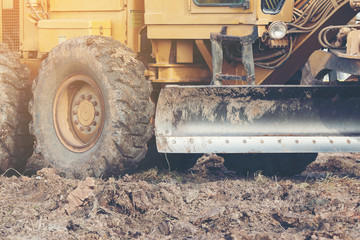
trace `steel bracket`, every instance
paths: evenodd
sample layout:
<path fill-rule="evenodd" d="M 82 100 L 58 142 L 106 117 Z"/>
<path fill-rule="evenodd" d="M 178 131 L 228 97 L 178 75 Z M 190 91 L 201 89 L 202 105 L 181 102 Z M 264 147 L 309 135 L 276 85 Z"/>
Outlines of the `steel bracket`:
<path fill-rule="evenodd" d="M 258 31 L 257 27 L 253 27 L 253 32 L 249 35 L 240 37 L 238 36 L 232 36 L 226 35 L 227 27 L 223 27 L 220 33 L 211 33 L 210 36 L 212 51 L 213 77 L 211 84 L 214 85 L 222 85 L 222 81 L 231 80 L 243 80 L 247 81 L 250 85 L 255 85 L 255 70 L 253 56 L 252 45 L 258 37 Z M 225 41 L 235 41 L 240 43 L 242 47 L 241 56 L 242 62 L 244 66 L 246 72 L 245 76 L 230 75 L 226 75 L 222 74 L 223 54 L 223 49 L 222 42 Z"/>
<path fill-rule="evenodd" d="M 331 52 L 326 52 L 321 50 L 317 50 L 312 53 L 304 67 L 302 73 L 302 85 L 317 85 L 322 84 L 322 78 L 328 73 L 332 70 L 346 73 L 354 75 L 360 76 L 360 61 L 357 59 L 346 58 L 340 57 L 335 54 Z"/>

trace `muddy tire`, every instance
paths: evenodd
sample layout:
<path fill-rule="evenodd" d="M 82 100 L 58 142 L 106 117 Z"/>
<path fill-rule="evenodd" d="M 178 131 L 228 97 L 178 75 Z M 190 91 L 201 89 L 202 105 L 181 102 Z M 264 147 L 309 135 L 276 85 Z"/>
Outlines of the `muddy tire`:
<path fill-rule="evenodd" d="M 9 168 L 15 168 L 21 171 L 23 171 L 27 159 L 32 152 L 33 139 L 28 130 L 28 126 L 31 118 L 27 110 L 27 105 L 31 96 L 29 77 L 29 69 L 24 65 L 20 63 L 18 54 L 10 51 L 9 50 L 6 44 L 0 43 L 0 171 L 5 171 Z"/>
<path fill-rule="evenodd" d="M 110 38 L 95 36 L 87 36 L 72 39 L 54 48 L 43 62 L 39 71 L 39 75 L 33 84 L 33 98 L 30 105 L 30 110 L 33 118 L 30 129 L 36 139 L 36 146 L 33 159 L 41 158 L 42 165 L 53 167 L 68 177 L 83 178 L 87 176 L 100 177 L 104 175 L 113 175 L 135 168 L 144 157 L 147 150 L 147 142 L 153 134 L 153 127 L 150 121 L 154 113 L 154 104 L 149 100 L 152 89 L 151 83 L 144 78 L 144 65 L 137 60 L 131 49 Z"/>

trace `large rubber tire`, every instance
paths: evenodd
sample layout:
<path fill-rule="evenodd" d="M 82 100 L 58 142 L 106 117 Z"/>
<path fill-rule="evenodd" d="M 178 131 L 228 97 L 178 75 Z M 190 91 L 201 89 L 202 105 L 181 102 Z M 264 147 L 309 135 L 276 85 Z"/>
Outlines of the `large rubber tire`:
<path fill-rule="evenodd" d="M 0 171 L 5 171 L 9 168 L 15 168 L 23 172 L 27 158 L 31 155 L 32 151 L 33 139 L 28 130 L 28 127 L 31 117 L 27 111 L 27 105 L 31 96 L 29 77 L 29 69 L 24 65 L 20 63 L 18 54 L 10 51 L 6 44 L 0 43 Z"/>
<path fill-rule="evenodd" d="M 118 174 L 136 167 L 140 160 L 144 159 L 147 149 L 147 142 L 153 134 L 153 127 L 150 121 L 154 114 L 154 105 L 150 99 L 150 95 L 152 91 L 152 85 L 144 76 L 144 65 L 136 59 L 133 51 L 120 43 L 110 38 L 97 36 L 85 36 L 72 39 L 54 48 L 43 62 L 39 71 L 39 75 L 33 84 L 33 97 L 29 108 L 33 118 L 30 129 L 36 140 L 36 147 L 34 153 L 35 158 L 41 157 L 44 166 L 50 166 L 60 171 L 68 177 L 83 178 L 87 176 L 100 177 L 106 175 Z M 79 74 L 93 79 L 102 94 L 104 106 L 103 119 L 103 127 L 98 138 L 89 149 L 83 151 L 75 152 L 64 145 L 60 139 L 54 123 L 54 102 L 58 92 L 65 80 L 71 76 Z"/>

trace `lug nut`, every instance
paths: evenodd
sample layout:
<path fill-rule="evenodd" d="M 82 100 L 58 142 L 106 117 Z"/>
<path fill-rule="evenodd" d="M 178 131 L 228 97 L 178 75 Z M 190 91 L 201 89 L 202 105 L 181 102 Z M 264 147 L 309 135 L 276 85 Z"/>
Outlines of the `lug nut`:
<path fill-rule="evenodd" d="M 97 106 L 97 101 L 94 101 L 93 104 L 93 106 Z"/>
<path fill-rule="evenodd" d="M 97 124 L 97 122 L 95 121 L 91 124 L 94 126 L 98 125 Z"/>
<path fill-rule="evenodd" d="M 85 99 L 85 95 L 81 95 L 80 97 L 81 99 Z"/>
<path fill-rule="evenodd" d="M 87 98 L 89 100 L 93 99 L 92 98 L 92 95 L 88 95 Z"/>
<path fill-rule="evenodd" d="M 92 130 L 91 127 L 87 127 L 87 131 L 90 132 Z"/>
<path fill-rule="evenodd" d="M 99 116 L 99 112 L 97 110 L 95 113 L 95 116 Z"/>
<path fill-rule="evenodd" d="M 79 105 L 81 101 L 80 100 L 76 100 L 75 103 L 75 105 Z"/>

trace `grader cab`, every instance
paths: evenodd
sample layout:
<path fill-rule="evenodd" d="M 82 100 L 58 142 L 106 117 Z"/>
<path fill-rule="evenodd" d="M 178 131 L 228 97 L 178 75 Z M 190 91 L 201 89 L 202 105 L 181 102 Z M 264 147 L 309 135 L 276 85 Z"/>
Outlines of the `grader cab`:
<path fill-rule="evenodd" d="M 31 153 L 34 139 L 34 150 L 30 162 L 40 161 L 42 166 L 51 166 L 73 177 L 98 176 L 132 168 L 144 158 L 149 140 L 155 132 L 158 151 L 168 153 L 232 153 L 335 152 L 360 150 L 359 98 L 360 92 L 357 82 L 322 81 L 324 75 L 332 70 L 349 73 L 356 81 L 358 76 L 359 36 L 358 25 L 334 26 L 347 24 L 356 14 L 358 1 L 338 0 L 107 0 L 100 1 L 90 0 L 3 0 L 1 15 L 1 83 L 0 154 L 2 171 L 11 166 L 22 167 Z M 32 83 L 32 98 L 27 92 Z M 321 47 L 329 51 L 315 51 Z M 287 85 L 293 81 L 298 85 Z M 303 75 L 298 77 L 302 67 Z M 21 57 L 19 63 L 16 53 Z"/>

